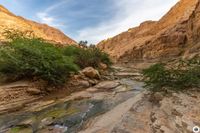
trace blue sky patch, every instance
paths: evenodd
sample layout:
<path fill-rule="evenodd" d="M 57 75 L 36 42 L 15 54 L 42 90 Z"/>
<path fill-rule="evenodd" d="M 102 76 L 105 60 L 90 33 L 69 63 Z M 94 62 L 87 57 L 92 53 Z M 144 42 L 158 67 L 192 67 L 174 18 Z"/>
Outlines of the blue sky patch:
<path fill-rule="evenodd" d="M 91 43 L 95 44 L 102 40 L 107 38 L 112 37 L 130 28 L 138 25 L 142 22 L 146 20 L 157 20 L 161 18 L 178 0 L 169 0 L 165 1 L 161 0 L 1 0 L 0 4 L 4 6 L 8 9 L 15 14 L 41 23 L 45 23 L 51 26 L 58 28 L 66 34 L 77 41 L 83 40 L 87 40 Z"/>

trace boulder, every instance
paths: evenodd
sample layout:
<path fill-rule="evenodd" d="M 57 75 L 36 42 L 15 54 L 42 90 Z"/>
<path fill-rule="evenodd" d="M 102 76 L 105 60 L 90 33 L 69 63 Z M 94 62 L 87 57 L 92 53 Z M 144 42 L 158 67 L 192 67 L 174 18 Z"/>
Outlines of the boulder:
<path fill-rule="evenodd" d="M 98 70 L 97 70 L 92 67 L 87 67 L 81 71 L 85 76 L 91 78 L 95 78 L 99 79 L 100 78 L 100 74 L 99 74 Z"/>
<path fill-rule="evenodd" d="M 78 88 L 86 88 L 90 87 L 90 83 L 86 80 L 79 79 L 77 80 L 72 80 L 69 82 L 71 86 Z"/>
<path fill-rule="evenodd" d="M 87 81 L 83 80 L 79 80 L 78 82 L 79 86 L 83 87 L 87 87 L 85 88 L 90 87 L 90 83 Z"/>

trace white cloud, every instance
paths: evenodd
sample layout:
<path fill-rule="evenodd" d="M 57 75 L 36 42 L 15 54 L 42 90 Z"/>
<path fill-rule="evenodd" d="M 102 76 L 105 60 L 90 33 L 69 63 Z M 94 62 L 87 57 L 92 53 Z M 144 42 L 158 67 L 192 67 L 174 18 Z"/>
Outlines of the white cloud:
<path fill-rule="evenodd" d="M 56 19 L 48 14 L 44 12 L 41 12 L 36 14 L 40 21 L 41 22 L 49 25 L 55 27 L 59 28 L 63 26 L 65 26 L 61 23 L 56 22 Z"/>
<path fill-rule="evenodd" d="M 37 13 L 37 17 L 44 23 L 50 24 L 54 24 L 52 23 L 56 20 L 52 17 L 48 16 L 48 14 L 44 12 L 43 13 L 41 12 L 42 13 Z"/>
<path fill-rule="evenodd" d="M 60 0 L 58 3 L 48 7 L 47 9 L 42 12 L 40 12 L 36 13 L 36 15 L 40 22 L 43 23 L 47 24 L 51 26 L 59 28 L 64 27 L 64 25 L 56 20 L 59 20 L 57 19 L 53 16 L 52 17 L 51 12 L 57 9 L 61 6 L 67 3 L 69 1 L 67 0 Z"/>
<path fill-rule="evenodd" d="M 56 4 L 52 5 L 45 10 L 46 13 L 48 13 L 55 10 L 61 6 L 65 4 L 71 0 L 57 0 L 60 1 Z"/>
<path fill-rule="evenodd" d="M 121 0 L 119 1 L 113 0 L 113 5 L 111 5 L 118 9 L 117 10 L 116 15 L 111 18 L 107 21 L 99 24 L 94 27 L 90 27 L 84 28 L 78 31 L 79 34 L 77 35 L 76 39 L 79 40 L 87 40 L 92 43 L 97 43 L 102 40 L 107 38 L 112 37 L 122 32 L 127 30 L 132 27 L 139 25 L 142 22 L 148 20 L 157 20 L 169 10 L 178 0 L 169 0 L 165 1 L 161 0 L 142 0 L 144 1 L 138 0 Z"/>

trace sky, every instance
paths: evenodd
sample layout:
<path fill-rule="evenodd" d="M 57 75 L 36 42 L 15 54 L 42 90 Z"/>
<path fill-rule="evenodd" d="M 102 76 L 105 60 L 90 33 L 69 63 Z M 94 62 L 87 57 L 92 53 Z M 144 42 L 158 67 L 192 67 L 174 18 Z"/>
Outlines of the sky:
<path fill-rule="evenodd" d="M 96 44 L 102 40 L 112 37 L 116 35 L 133 27 L 138 26 L 142 22 L 148 20 L 159 20 L 172 6 L 176 4 L 179 0 L 0 0 L 0 4 L 8 9 L 15 14 L 41 23 L 45 23 L 51 26 L 58 28 L 68 36 L 72 38 L 78 42 L 82 40 L 86 40 L 90 43 Z"/>

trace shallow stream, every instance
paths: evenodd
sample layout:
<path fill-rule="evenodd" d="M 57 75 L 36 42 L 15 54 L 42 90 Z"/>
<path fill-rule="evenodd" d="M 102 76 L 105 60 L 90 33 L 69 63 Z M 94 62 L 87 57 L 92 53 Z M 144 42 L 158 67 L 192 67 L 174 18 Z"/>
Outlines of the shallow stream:
<path fill-rule="evenodd" d="M 138 94 L 143 90 L 143 83 L 135 81 L 130 78 L 124 78 L 119 80 L 120 84 L 119 86 L 107 92 L 97 92 L 93 94 L 93 97 L 101 95 L 104 97 L 97 98 L 89 98 L 71 101 L 60 102 L 39 111 L 31 112 L 23 112 L 7 114 L 0 115 L 0 133 L 33 133 L 31 132 L 38 133 L 77 133 L 87 122 L 93 118 L 102 114 L 110 110 L 121 103 Z"/>

